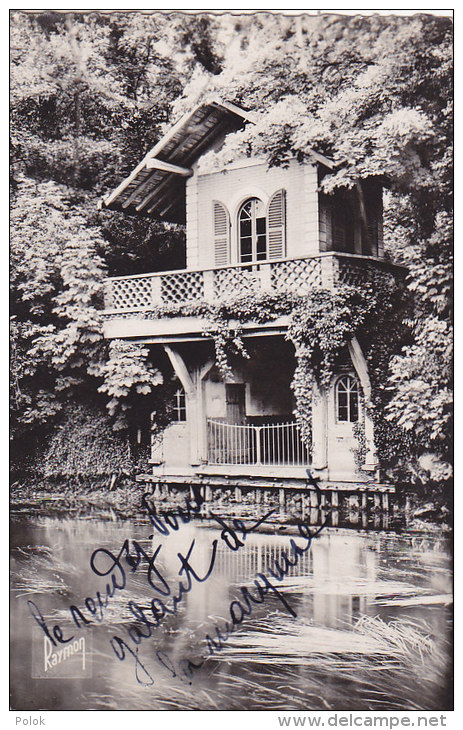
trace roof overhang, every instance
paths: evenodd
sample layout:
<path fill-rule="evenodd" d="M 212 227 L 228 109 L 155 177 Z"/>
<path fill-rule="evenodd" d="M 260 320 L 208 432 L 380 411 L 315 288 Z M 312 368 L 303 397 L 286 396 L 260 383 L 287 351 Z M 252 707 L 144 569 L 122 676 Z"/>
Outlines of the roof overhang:
<path fill-rule="evenodd" d="M 258 120 L 256 116 L 231 103 L 223 101 L 212 101 L 197 105 L 192 111 L 181 118 L 148 153 L 127 178 L 111 193 L 101 200 L 101 207 L 133 214 L 138 214 L 151 216 L 175 223 L 185 223 L 185 180 L 194 173 L 191 166 L 216 143 L 230 133 L 242 128 L 248 122 L 254 123 Z M 336 165 L 329 159 L 313 150 L 309 152 L 314 162 L 330 170 L 336 169 Z"/>
<path fill-rule="evenodd" d="M 245 123 L 254 121 L 252 114 L 230 103 L 221 101 L 198 105 L 189 113 L 181 118 L 150 151 L 126 179 L 111 193 L 102 200 L 102 207 L 134 214 L 151 215 L 170 222 L 181 223 L 185 222 L 185 181 L 192 173 L 191 165 L 215 143 L 229 133 L 240 129 Z"/>

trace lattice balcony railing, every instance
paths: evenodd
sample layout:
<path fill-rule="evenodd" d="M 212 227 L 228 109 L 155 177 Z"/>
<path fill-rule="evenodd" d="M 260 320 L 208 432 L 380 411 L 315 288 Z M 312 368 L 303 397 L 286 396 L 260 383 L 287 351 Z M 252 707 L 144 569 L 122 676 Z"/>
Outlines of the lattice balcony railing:
<path fill-rule="evenodd" d="M 311 288 L 322 286 L 322 278 L 321 263 L 319 258 L 310 258 L 284 261 L 271 264 L 271 277 L 272 289 L 278 293 L 290 292 L 296 294 L 306 294 Z"/>
<path fill-rule="evenodd" d="M 196 271 L 194 272 L 188 272 L 165 274 L 159 277 L 161 284 L 161 296 L 162 304 L 190 303 L 196 301 L 200 301 L 204 299 L 204 279 L 203 272 Z"/>
<path fill-rule="evenodd" d="M 152 304 L 152 277 L 149 275 L 146 276 L 108 279 L 106 283 L 105 308 L 113 310 L 142 309 L 149 308 Z"/>
<path fill-rule="evenodd" d="M 393 267 L 385 262 L 344 253 L 330 253 L 305 258 L 280 260 L 197 271 L 174 271 L 123 277 L 116 277 L 106 280 L 105 308 L 108 316 L 131 316 L 130 313 L 154 310 L 158 307 L 180 306 L 197 302 L 217 302 L 265 292 L 279 294 L 286 293 L 305 294 L 315 287 L 330 289 L 337 285 L 350 285 L 383 278 L 394 279 Z"/>
<path fill-rule="evenodd" d="M 232 297 L 237 298 L 258 291 L 262 288 L 261 285 L 260 268 L 257 266 L 246 266 L 242 267 L 237 267 L 214 270 L 214 297 L 221 300 Z"/>
<path fill-rule="evenodd" d="M 336 279 L 338 284 L 354 286 L 361 284 L 366 281 L 371 281 L 376 282 L 387 279 L 392 284 L 395 278 L 392 272 L 378 267 L 374 262 L 363 259 L 358 259 L 339 257 L 337 260 L 337 272 Z"/>

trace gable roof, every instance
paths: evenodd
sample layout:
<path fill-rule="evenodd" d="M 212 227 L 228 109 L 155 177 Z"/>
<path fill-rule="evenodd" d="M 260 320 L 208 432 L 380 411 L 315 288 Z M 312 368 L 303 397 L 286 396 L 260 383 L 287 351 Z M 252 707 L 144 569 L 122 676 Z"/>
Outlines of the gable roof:
<path fill-rule="evenodd" d="M 192 173 L 190 166 L 221 137 L 240 128 L 247 122 L 253 122 L 251 114 L 228 102 L 212 102 L 205 104 L 199 104 L 189 113 L 182 117 L 150 151 L 126 179 L 111 193 L 102 200 L 102 207 L 134 214 L 138 213 L 152 215 L 171 222 L 181 223 L 185 222 L 185 181 Z"/>
<path fill-rule="evenodd" d="M 221 101 L 198 104 L 192 111 L 181 118 L 147 154 L 127 178 L 111 193 L 101 200 L 101 207 L 133 214 L 151 215 L 169 222 L 185 223 L 185 180 L 193 174 L 190 166 L 216 142 L 227 134 L 238 130 L 248 122 L 254 123 L 256 119 L 254 115 L 229 102 Z M 311 149 L 311 155 L 315 161 L 330 169 L 335 167 L 332 161 Z"/>

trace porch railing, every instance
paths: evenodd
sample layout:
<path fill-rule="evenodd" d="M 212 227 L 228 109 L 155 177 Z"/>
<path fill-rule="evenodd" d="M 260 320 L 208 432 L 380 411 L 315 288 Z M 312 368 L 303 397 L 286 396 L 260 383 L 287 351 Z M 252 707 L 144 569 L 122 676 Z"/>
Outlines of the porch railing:
<path fill-rule="evenodd" d="M 293 422 L 255 426 L 256 425 L 242 425 L 228 424 L 218 420 L 208 419 L 207 423 L 208 435 L 208 463 L 216 465 L 224 464 L 231 465 L 235 464 L 262 465 L 308 465 L 310 458 L 309 448 L 302 442 L 297 424 Z"/>
<path fill-rule="evenodd" d="M 356 255 L 331 252 L 297 259 L 284 259 L 252 264 L 229 266 L 214 269 L 169 271 L 109 278 L 105 284 L 105 310 L 115 316 L 122 313 L 150 311 L 159 307 L 179 306 L 202 302 L 217 302 L 254 293 L 282 293 L 305 294 L 315 287 L 330 289 L 337 284 L 355 284 L 379 276 L 391 276 L 393 270 L 398 268 L 385 261 Z"/>

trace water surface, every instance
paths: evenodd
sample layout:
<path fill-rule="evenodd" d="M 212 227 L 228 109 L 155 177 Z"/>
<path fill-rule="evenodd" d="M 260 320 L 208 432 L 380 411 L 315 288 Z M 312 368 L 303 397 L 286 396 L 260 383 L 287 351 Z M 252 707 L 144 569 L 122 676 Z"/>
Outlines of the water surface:
<path fill-rule="evenodd" d="M 270 595 L 238 626 L 219 653 L 210 658 L 206 636 L 230 619 L 229 604 L 240 595 L 240 586 L 252 588 L 256 573 L 266 573 L 290 546 L 291 535 L 252 533 L 235 553 L 221 539 L 220 530 L 203 523 L 183 525 L 177 534 L 165 538 L 155 534 L 147 521 L 111 521 L 51 516 L 16 517 L 12 527 L 11 660 L 11 704 L 13 709 L 219 710 L 450 710 L 451 566 L 449 549 L 444 536 L 325 528 L 277 587 L 298 616 L 294 619 L 275 595 Z M 128 571 L 128 586 L 110 599 L 103 621 L 73 632 L 87 639 L 87 677 L 35 678 L 44 635 L 32 617 L 27 602 L 33 599 L 50 627 L 58 623 L 70 631 L 69 605 L 84 606 L 84 599 L 105 591 L 106 579 L 93 574 L 89 561 L 94 549 L 103 547 L 116 554 L 125 540 L 137 540 L 149 554 L 162 542 L 156 563 L 174 593 L 180 579 L 178 551 L 185 555 L 194 540 L 192 560 L 198 575 L 207 571 L 214 539 L 218 541 L 216 562 L 209 580 L 193 584 L 192 590 L 183 596 L 176 615 L 167 616 L 146 640 L 137 647 L 126 632 L 142 625 L 129 610 L 129 600 L 147 608 L 155 593 L 146 578 L 146 570 Z M 153 682 L 148 685 L 137 682 L 135 658 L 126 651 L 126 660 L 118 660 L 109 641 L 117 635 L 134 649 Z"/>

